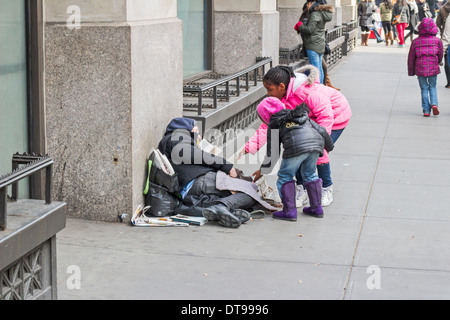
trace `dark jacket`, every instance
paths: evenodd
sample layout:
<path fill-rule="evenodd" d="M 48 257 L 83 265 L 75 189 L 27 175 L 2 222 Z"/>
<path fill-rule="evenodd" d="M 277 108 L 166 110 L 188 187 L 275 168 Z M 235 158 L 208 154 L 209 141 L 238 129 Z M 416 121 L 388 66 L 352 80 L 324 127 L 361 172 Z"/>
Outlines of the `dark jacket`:
<path fill-rule="evenodd" d="M 278 160 L 277 155 L 272 155 L 272 138 L 273 130 L 279 129 L 278 151 L 281 144 L 284 146 L 283 159 L 287 159 L 297 157 L 305 153 L 314 152 L 318 152 L 322 157 L 324 153 L 324 148 L 328 153 L 334 149 L 334 145 L 326 129 L 316 123 L 309 118 L 309 107 L 304 103 L 293 110 L 285 109 L 273 115 L 270 120 L 269 128 L 267 138 L 267 154 L 261 169 L 262 173 L 267 173 Z"/>
<path fill-rule="evenodd" d="M 307 20 L 306 24 L 300 26 L 298 30 L 300 34 L 301 33 L 303 41 L 303 45 L 306 50 L 311 50 L 316 52 L 320 54 L 324 54 L 326 41 L 325 40 L 325 27 L 326 23 L 332 21 L 332 14 L 334 11 L 334 7 L 329 5 L 317 5 L 319 6 L 314 6 Z"/>
<path fill-rule="evenodd" d="M 194 126 L 193 120 L 185 118 L 177 118 L 172 121 L 167 128 L 165 135 L 159 144 L 158 148 L 169 160 L 174 170 L 178 175 L 180 190 L 191 181 L 209 172 L 213 172 L 222 171 L 229 174 L 234 165 L 222 158 L 203 151 L 197 147 L 197 135 L 191 132 Z"/>
<path fill-rule="evenodd" d="M 426 17 L 426 12 L 429 12 L 431 18 L 431 12 L 428 4 L 426 1 L 422 2 L 418 1 L 417 4 L 419 12 L 418 13 L 418 17 L 419 21 L 422 21 Z"/>

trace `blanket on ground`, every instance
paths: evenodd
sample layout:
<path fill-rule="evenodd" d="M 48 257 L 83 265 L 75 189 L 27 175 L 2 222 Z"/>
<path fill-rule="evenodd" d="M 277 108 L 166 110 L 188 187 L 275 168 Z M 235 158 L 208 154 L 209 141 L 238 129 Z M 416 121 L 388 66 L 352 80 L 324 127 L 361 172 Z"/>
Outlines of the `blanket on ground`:
<path fill-rule="evenodd" d="M 240 179 L 233 178 L 229 176 L 225 173 L 221 171 L 217 172 L 216 185 L 217 190 L 226 190 L 240 192 L 247 194 L 260 204 L 265 208 L 272 211 L 277 211 L 278 209 L 272 206 L 263 200 L 258 193 L 258 188 L 255 183 L 250 182 Z"/>

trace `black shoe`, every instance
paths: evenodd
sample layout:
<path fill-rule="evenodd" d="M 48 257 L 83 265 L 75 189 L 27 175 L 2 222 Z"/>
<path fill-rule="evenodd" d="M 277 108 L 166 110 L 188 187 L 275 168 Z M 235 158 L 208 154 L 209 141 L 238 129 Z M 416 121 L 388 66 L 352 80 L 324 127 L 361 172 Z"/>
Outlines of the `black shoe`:
<path fill-rule="evenodd" d="M 240 219 L 232 214 L 225 206 L 221 205 L 215 205 L 203 210 L 202 215 L 209 221 L 218 221 L 218 223 L 225 227 L 232 228 L 239 228 L 241 224 Z"/>
<path fill-rule="evenodd" d="M 233 211 L 232 214 L 238 218 L 242 224 L 247 222 L 250 220 L 251 216 L 251 214 L 247 211 L 243 209 L 237 209 Z"/>

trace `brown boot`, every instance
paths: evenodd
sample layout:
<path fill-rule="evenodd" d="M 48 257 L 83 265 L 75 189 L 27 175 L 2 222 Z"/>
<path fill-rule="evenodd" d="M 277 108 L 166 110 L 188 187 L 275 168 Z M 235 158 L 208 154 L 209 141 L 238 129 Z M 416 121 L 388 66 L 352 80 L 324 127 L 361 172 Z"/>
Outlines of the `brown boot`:
<path fill-rule="evenodd" d="M 368 42 L 370 37 L 370 33 L 366 33 L 365 41 L 365 45 L 368 46 Z"/>
<path fill-rule="evenodd" d="M 389 38 L 391 42 L 390 41 L 390 45 L 393 45 L 394 43 L 394 35 L 393 31 L 390 31 L 389 34 Z"/>
<path fill-rule="evenodd" d="M 385 45 L 388 46 L 389 46 L 389 38 L 390 40 L 389 34 L 385 34 Z"/>
<path fill-rule="evenodd" d="M 325 85 L 334 89 L 338 91 L 339 91 L 341 90 L 337 88 L 332 85 L 328 75 L 327 73 L 326 78 Z"/>
<path fill-rule="evenodd" d="M 365 33 L 361 33 L 361 46 L 365 46 Z"/>

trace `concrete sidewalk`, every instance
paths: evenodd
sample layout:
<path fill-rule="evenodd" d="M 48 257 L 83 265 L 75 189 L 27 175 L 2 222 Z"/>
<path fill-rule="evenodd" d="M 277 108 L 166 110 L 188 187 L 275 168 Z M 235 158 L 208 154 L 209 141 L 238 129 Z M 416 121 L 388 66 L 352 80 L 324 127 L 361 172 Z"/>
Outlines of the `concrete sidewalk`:
<path fill-rule="evenodd" d="M 334 86 L 341 88 L 352 106 L 354 116 L 331 155 L 335 194 L 333 204 L 325 210 L 325 219 L 317 219 L 300 214 L 298 223 L 275 221 L 270 217 L 249 222 L 236 230 L 224 228 L 213 223 L 201 227 L 140 229 L 121 224 L 99 223 L 69 219 L 66 228 L 58 236 L 58 299 L 136 299 L 273 300 L 328 299 L 332 300 L 379 299 L 450 299 L 450 90 L 444 88 L 446 81 L 444 72 L 439 77 L 438 91 L 441 116 L 422 117 L 419 86 L 416 77 L 407 77 L 407 55 L 409 48 L 386 47 L 370 39 L 370 47 L 359 47 L 329 73 Z M 249 175 L 256 166 L 239 166 Z"/>

